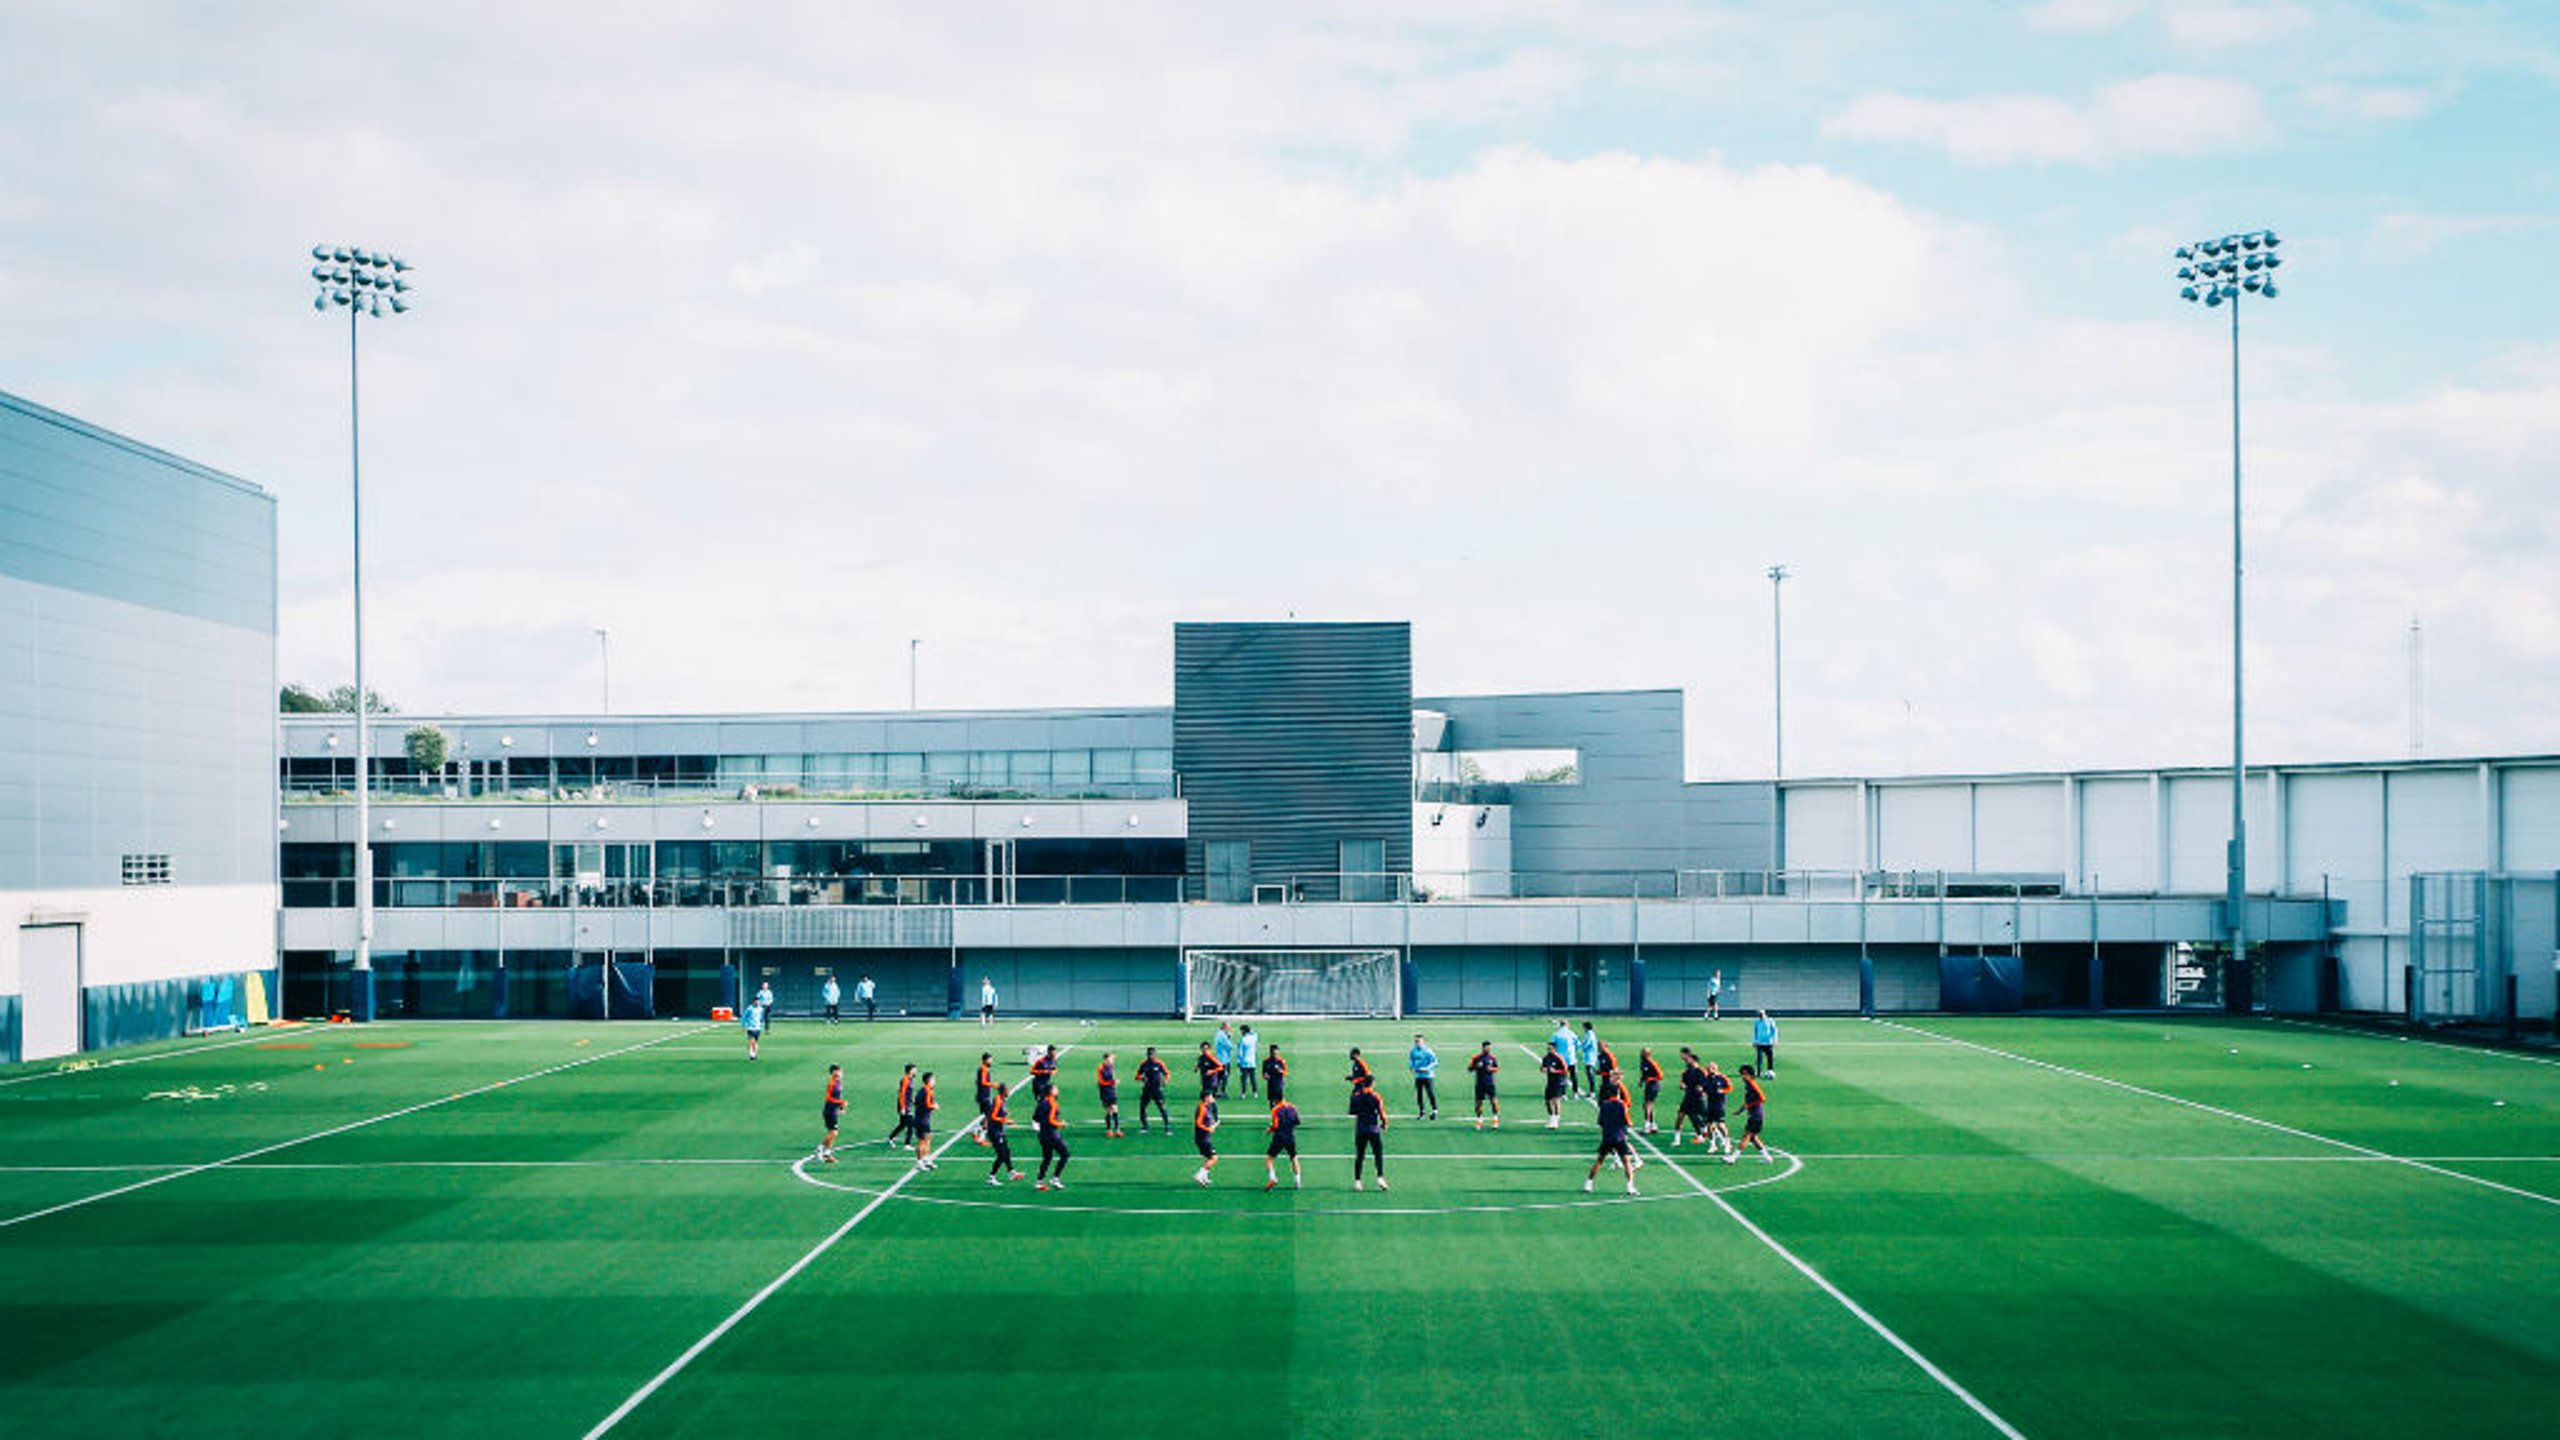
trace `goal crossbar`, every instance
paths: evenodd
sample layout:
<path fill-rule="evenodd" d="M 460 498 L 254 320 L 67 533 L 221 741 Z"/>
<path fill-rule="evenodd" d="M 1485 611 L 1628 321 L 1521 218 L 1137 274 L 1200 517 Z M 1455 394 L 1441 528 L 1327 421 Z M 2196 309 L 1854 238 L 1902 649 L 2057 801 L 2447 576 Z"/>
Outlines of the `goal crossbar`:
<path fill-rule="evenodd" d="M 1195 948 L 1183 952 L 1185 1020 L 1207 1017 L 1402 1017 L 1401 954 L 1394 948 L 1294 949 Z"/>

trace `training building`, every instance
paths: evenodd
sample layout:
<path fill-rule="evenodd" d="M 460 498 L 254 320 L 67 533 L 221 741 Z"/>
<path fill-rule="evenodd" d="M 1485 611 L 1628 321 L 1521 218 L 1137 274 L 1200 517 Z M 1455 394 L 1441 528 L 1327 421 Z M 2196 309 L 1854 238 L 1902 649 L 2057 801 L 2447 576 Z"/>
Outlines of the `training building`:
<path fill-rule="evenodd" d="M 0 392 L 0 907 L 0 1060 L 37 1059 L 166 1035 L 251 1014 L 256 986 L 275 969 L 275 501 L 258 487 Z"/>
<path fill-rule="evenodd" d="M 1694 1012 L 1717 976 L 1728 1006 L 1805 1012 L 2091 1010 L 2234 1006 L 2408 1012 L 2441 1019 L 2551 1014 L 2560 758 L 2264 768 L 2254 772 L 2247 966 L 2224 965 L 2227 770 L 1698 783 L 1685 780 L 1678 691 L 1416 697 L 1405 624 L 1178 624 L 1171 707 L 844 715 L 375 717 L 374 974 L 353 974 L 352 715 L 289 717 L 282 728 L 282 958 L 288 1010 L 423 1015 L 699 1014 L 770 983 L 785 1014 L 814 1010 L 823 981 L 872 978 L 891 1013 L 956 1014 L 992 979 L 1008 1009 L 1048 1014 Z M 404 758 L 410 731 L 438 729 L 448 759 L 424 774 Z"/>

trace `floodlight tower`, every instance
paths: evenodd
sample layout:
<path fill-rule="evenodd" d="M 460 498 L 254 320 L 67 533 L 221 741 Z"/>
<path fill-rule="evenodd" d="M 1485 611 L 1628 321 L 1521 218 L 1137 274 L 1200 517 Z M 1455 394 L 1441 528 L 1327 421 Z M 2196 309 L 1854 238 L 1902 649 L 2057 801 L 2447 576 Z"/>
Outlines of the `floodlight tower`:
<path fill-rule="evenodd" d="M 371 956 L 373 906 L 370 848 L 369 697 L 365 682 L 363 638 L 360 446 L 357 350 L 358 318 L 404 314 L 413 302 L 409 263 L 386 253 L 341 246 L 313 246 L 311 276 L 317 288 L 313 309 L 325 314 L 333 305 L 346 310 L 349 318 L 350 458 L 356 803 L 356 832 L 354 854 L 357 930 L 351 1015 L 357 1021 L 371 1021 L 374 1011 Z"/>
<path fill-rule="evenodd" d="M 2255 230 L 2203 240 L 2176 249 L 2181 298 L 2211 308 L 2229 306 L 2231 329 L 2232 505 L 2232 817 L 2227 853 L 2227 921 L 2230 951 L 2225 989 L 2226 1005 L 2240 998 L 2232 985 L 2246 956 L 2245 887 L 2246 880 L 2244 728 L 2243 593 L 2240 344 L 2240 304 L 2244 294 L 2273 299 L 2278 293 L 2275 271 L 2282 265 L 2279 237 L 2272 230 Z"/>

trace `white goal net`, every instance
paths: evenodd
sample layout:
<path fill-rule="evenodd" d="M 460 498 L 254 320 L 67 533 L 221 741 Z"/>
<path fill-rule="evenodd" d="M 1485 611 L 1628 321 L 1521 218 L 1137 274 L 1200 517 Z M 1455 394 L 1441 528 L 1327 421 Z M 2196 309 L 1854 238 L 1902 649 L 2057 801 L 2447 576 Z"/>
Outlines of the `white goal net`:
<path fill-rule="evenodd" d="M 1392 949 L 1284 950 L 1191 949 L 1185 953 L 1185 1019 L 1237 1016 L 1356 1017 L 1402 1017 L 1399 953 Z"/>

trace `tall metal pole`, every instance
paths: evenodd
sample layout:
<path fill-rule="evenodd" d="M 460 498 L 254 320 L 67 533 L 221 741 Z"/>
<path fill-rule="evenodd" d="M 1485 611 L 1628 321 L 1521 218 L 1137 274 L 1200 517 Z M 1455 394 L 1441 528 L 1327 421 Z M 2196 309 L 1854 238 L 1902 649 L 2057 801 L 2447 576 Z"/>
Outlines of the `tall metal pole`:
<path fill-rule="evenodd" d="M 918 651 L 921 643 L 920 639 L 910 638 L 910 711 L 917 709 L 917 663 Z"/>
<path fill-rule="evenodd" d="M 610 714 L 610 674 L 609 629 L 599 626 L 595 631 L 600 643 L 601 679 L 601 713 Z"/>
<path fill-rule="evenodd" d="M 311 276 L 318 288 L 313 307 L 324 314 L 333 303 L 349 314 L 349 390 L 353 648 L 354 652 L 355 806 L 354 862 L 356 939 L 350 1015 L 357 1021 L 370 1021 L 374 1014 L 372 954 L 374 912 L 370 822 L 370 713 L 364 662 L 358 321 L 361 316 L 405 313 L 411 302 L 407 263 L 388 254 L 341 247 L 314 246 Z"/>
<path fill-rule="evenodd" d="M 2246 850 L 2244 734 L 2244 674 L 2242 481 L 2240 335 L 2240 296 L 2236 289 L 2231 296 L 2232 496 L 2232 813 L 2227 882 L 2227 901 L 2231 965 L 2240 966 L 2246 962 Z M 2226 975 L 2226 1001 L 2232 998 Z"/>
<path fill-rule="evenodd" d="M 1783 687 L 1783 643 L 1782 584 L 1790 575 L 1784 564 L 1770 566 L 1767 573 L 1772 585 L 1773 655 L 1773 773 L 1776 778 L 1784 778 Z"/>
<path fill-rule="evenodd" d="M 356 885 L 356 922 L 354 1019 L 372 1020 L 371 948 L 373 935 L 372 866 L 370 852 L 370 823 L 369 722 L 364 660 L 364 645 L 357 319 L 359 308 L 349 304 L 350 446 L 354 678 L 356 819 L 355 863 Z"/>
<path fill-rule="evenodd" d="M 2208 307 L 2230 304 L 2232 473 L 2232 818 L 2227 854 L 2226 904 L 2229 951 L 2225 974 L 2226 1005 L 2242 1000 L 2238 985 L 2246 960 L 2246 777 L 2244 743 L 2244 586 L 2240 308 L 2244 293 L 2271 299 L 2278 294 L 2275 271 L 2282 265 L 2279 238 L 2270 230 L 2232 233 L 2179 248 L 2181 297 Z"/>

